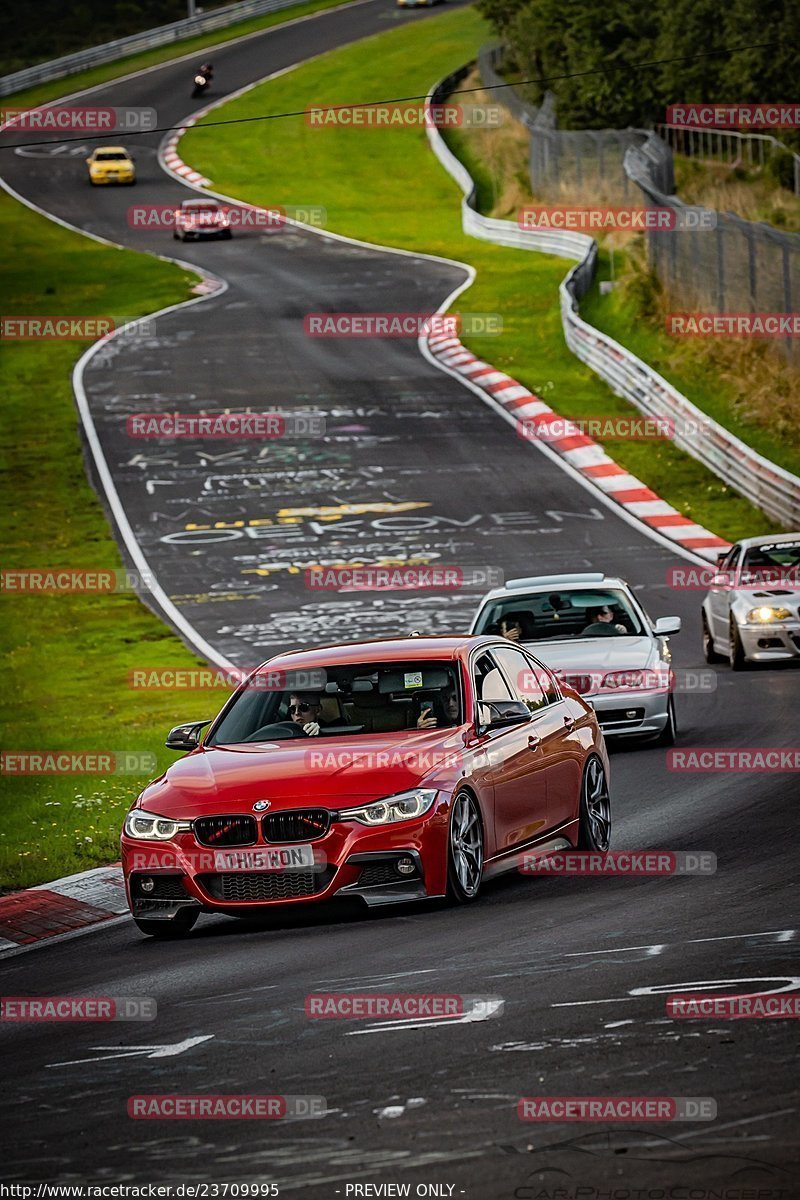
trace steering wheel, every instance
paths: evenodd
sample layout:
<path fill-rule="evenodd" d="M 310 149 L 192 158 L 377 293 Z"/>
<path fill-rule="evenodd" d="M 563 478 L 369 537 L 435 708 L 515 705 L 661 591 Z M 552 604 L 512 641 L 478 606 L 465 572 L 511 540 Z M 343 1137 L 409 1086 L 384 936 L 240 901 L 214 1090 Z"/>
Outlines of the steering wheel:
<path fill-rule="evenodd" d="M 290 720 L 271 723 L 263 726 L 244 738 L 243 742 L 267 741 L 279 734 L 278 740 L 303 737 L 307 737 L 301 726 Z M 286 731 L 290 731 L 289 738 L 286 739 Z"/>

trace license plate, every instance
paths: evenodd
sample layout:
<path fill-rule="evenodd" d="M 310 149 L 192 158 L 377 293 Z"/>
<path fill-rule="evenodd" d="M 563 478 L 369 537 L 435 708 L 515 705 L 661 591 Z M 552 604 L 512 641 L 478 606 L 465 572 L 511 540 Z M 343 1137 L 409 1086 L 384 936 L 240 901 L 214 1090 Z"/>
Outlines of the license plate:
<path fill-rule="evenodd" d="M 282 871 L 314 868 L 315 864 L 314 848 L 310 845 L 293 845 L 286 847 L 220 850 L 214 851 L 215 870 L 219 872 L 257 872 Z"/>

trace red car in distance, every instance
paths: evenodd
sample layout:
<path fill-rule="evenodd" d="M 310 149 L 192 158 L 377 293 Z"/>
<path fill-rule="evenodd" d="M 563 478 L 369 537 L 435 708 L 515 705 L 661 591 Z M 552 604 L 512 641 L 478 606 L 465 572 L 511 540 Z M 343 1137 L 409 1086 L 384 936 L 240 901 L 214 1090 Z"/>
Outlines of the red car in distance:
<path fill-rule="evenodd" d="M 286 652 L 264 663 L 231 697 L 213 722 L 191 722 L 171 730 L 167 746 L 189 753 L 144 790 L 127 815 L 121 839 L 123 865 L 131 913 L 142 932 L 161 938 L 188 933 L 201 911 L 251 917 L 264 909 L 355 896 L 370 906 L 439 897 L 462 903 L 475 899 L 483 880 L 520 866 L 523 854 L 568 849 L 607 850 L 611 834 L 607 752 L 593 708 L 524 649 L 498 637 L 414 637 Z"/>
<path fill-rule="evenodd" d="M 175 225 L 172 238 L 185 241 L 191 238 L 198 239 L 214 237 L 228 239 L 232 238 L 231 221 L 229 215 L 216 201 L 208 199 L 192 200 L 183 201 L 181 206 L 175 213 Z"/>

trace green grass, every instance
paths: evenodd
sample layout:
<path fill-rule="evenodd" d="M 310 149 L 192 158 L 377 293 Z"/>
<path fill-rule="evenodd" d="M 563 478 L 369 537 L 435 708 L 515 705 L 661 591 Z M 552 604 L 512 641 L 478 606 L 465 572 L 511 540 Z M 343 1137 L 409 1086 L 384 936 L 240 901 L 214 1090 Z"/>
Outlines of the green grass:
<path fill-rule="evenodd" d="M 174 42 L 56 80 L 46 82 L 2 98 L 2 107 L 9 108 L 24 105 L 38 105 L 81 90 L 116 79 L 123 75 L 165 62 L 177 57 L 224 43 L 252 32 L 263 30 L 296 18 L 340 5 L 344 0 L 308 0 L 289 9 L 244 21 L 224 29 Z"/>
<path fill-rule="evenodd" d="M 610 279 L 610 266 L 606 253 L 601 260 L 595 285 L 581 304 L 581 314 L 586 320 L 621 343 L 659 372 L 681 391 L 704 413 L 721 424 L 760 454 L 795 474 L 800 474 L 800 440 L 797 422 L 797 400 L 790 404 L 791 377 L 787 368 L 771 357 L 776 353 L 767 343 L 745 346 L 739 358 L 726 345 L 720 349 L 703 339 L 681 346 L 666 333 L 658 320 L 644 319 L 635 292 L 625 288 L 600 296 L 598 284 L 601 278 Z M 751 398 L 759 387 L 758 370 L 761 366 L 761 384 L 766 380 L 772 384 L 774 412 L 770 418 L 768 399 L 750 413 L 733 399 L 725 374 L 729 375 L 738 368 L 743 380 L 746 368 L 753 374 Z M 776 400 L 779 388 L 785 394 L 779 420 Z M 621 260 L 617 255 L 617 271 Z"/>
<path fill-rule="evenodd" d="M 4 750 L 156 751 L 160 771 L 176 757 L 163 747 L 165 731 L 180 719 L 206 715 L 210 697 L 164 690 L 134 691 L 126 685 L 130 666 L 193 666 L 199 661 L 134 595 L 16 595 L 0 592 L 5 673 L 0 706 Z M 0 520 L 0 566 L 4 568 L 119 568 L 122 562 L 101 505 L 86 478 L 70 379 L 73 364 L 89 343 L 55 342 L 4 342 L 0 378 L 3 400 L 1 458 L 5 502 Z M 132 252 L 105 247 L 61 228 L 0 193 L 0 237 L 14 252 L 5 255 L 6 315 L 142 315 L 187 297 L 197 278 L 178 267 Z M 0 846 L 0 887 L 23 887 L 116 859 L 122 814 L 148 777 L 112 776 L 6 776 Z"/>
<path fill-rule="evenodd" d="M 163 747 L 165 731 L 179 720 L 216 711 L 222 697 L 205 693 L 131 690 L 126 683 L 132 666 L 187 667 L 201 663 L 135 596 L 15 595 L 0 592 L 3 619 L 0 637 L 7 671 L 0 707 L 4 750 L 155 751 L 160 772 L 176 757 Z M 0 517 L 0 568 L 120 568 L 122 562 L 101 504 L 87 481 L 71 385 L 71 371 L 87 342 L 4 343 L 0 375 L 3 431 L 0 460 L 6 504 Z M 5 315 L 100 315 L 129 320 L 187 298 L 198 277 L 152 258 L 103 246 L 64 230 L 0 193 L 0 232 L 4 245 L 14 249 L 4 257 Z M 28 886 L 115 860 L 122 814 L 147 780 L 147 776 L 9 776 L 4 776 L 4 821 L 0 836 L 0 890 Z M 4 107 L 39 104 L 133 71 L 339 4 L 342 0 L 315 0 L 229 28 L 146 52 L 3 98 Z"/>
<path fill-rule="evenodd" d="M 563 342 L 557 290 L 567 268 L 564 260 L 490 245 L 464 236 L 460 223 L 460 191 L 434 158 L 422 130 L 312 128 L 300 117 L 226 127 L 225 137 L 199 123 L 182 139 L 181 153 L 186 162 L 213 179 L 217 190 L 262 205 L 324 205 L 329 229 L 369 241 L 448 256 L 472 263 L 478 271 L 475 285 L 458 300 L 459 310 L 500 313 L 504 328 L 501 336 L 471 339 L 470 348 L 544 396 L 557 412 L 575 419 L 633 411 L 570 353 Z M 375 100 L 391 95 L 424 94 L 432 83 L 473 57 L 488 31 L 474 10 L 461 10 L 344 48 L 257 88 L 225 106 L 225 118 L 248 117 L 316 105 Z M 609 453 L 671 503 L 703 525 L 730 539 L 776 527 L 713 475 L 668 443 L 605 442 Z M 471 161 L 464 136 L 452 132 L 449 139 L 486 190 L 491 184 L 483 167 Z"/>

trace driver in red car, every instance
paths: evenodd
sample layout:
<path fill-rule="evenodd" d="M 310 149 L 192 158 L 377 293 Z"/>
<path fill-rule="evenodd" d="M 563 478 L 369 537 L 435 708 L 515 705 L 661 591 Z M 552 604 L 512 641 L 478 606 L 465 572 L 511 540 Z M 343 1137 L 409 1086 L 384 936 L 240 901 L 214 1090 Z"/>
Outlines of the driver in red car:
<path fill-rule="evenodd" d="M 321 721 L 321 701 L 319 695 L 315 693 L 292 693 L 290 697 L 289 714 L 291 721 L 295 724 L 302 726 L 303 732 L 310 737 L 318 736 L 321 728 L 325 728 L 331 722 Z"/>

